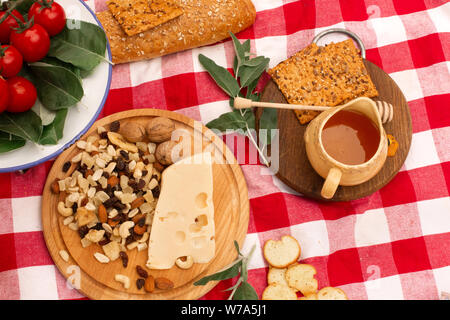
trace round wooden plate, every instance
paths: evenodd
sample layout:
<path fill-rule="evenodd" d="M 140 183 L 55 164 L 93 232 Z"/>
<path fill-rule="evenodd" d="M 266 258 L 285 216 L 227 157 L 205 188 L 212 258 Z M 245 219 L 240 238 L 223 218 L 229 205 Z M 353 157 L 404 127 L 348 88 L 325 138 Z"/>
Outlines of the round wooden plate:
<path fill-rule="evenodd" d="M 394 116 L 392 121 L 384 125 L 386 133 L 394 136 L 399 143 L 399 148 L 394 157 L 389 157 L 381 171 L 372 179 L 362 184 L 355 186 L 340 186 L 331 201 L 347 201 L 362 198 L 375 192 L 387 184 L 397 174 L 404 162 L 410 149 L 412 134 L 411 118 L 408 105 L 402 92 L 392 78 L 376 65 L 364 59 L 365 65 L 379 93 L 378 97 L 373 100 L 385 100 L 394 106 Z M 292 110 L 279 110 L 278 127 L 280 131 L 280 138 L 279 155 L 279 170 L 276 176 L 294 190 L 308 197 L 324 200 L 320 195 L 324 179 L 316 173 L 310 164 L 305 151 L 304 133 L 307 126 L 300 124 Z M 271 79 L 262 93 L 261 101 L 287 103 L 282 93 Z"/>
<path fill-rule="evenodd" d="M 244 176 L 234 156 L 221 139 L 217 138 L 211 131 L 197 122 L 180 114 L 164 110 L 150 109 L 140 109 L 118 113 L 99 120 L 92 127 L 81 139 L 85 140 L 88 135 L 95 134 L 98 126 L 108 127 L 111 122 L 118 120 L 134 121 L 143 123 L 156 116 L 163 116 L 174 120 L 176 127 L 188 130 L 192 136 L 203 141 L 203 147 L 211 151 L 216 161 L 213 165 L 213 199 L 215 211 L 215 227 L 216 253 L 214 259 L 206 264 L 196 264 L 188 270 L 182 270 L 177 267 L 167 270 L 146 270 L 155 277 L 165 277 L 174 282 L 174 288 L 166 291 L 156 290 L 152 293 L 146 293 L 143 289 L 138 290 L 136 286 L 137 274 L 135 265 L 146 266 L 147 250 L 139 252 L 135 249 L 127 252 L 129 257 L 128 267 L 124 268 L 120 259 L 106 264 L 99 263 L 92 254 L 103 251 L 97 243 L 82 249 L 78 233 L 63 225 L 63 217 L 56 211 L 58 196 L 51 193 L 50 185 L 56 178 L 60 179 L 66 177 L 61 169 L 64 163 L 74 157 L 79 151 L 74 144 L 57 158 L 47 178 L 43 194 L 42 209 L 42 218 L 44 237 L 49 251 L 60 272 L 82 293 L 91 299 L 196 299 L 204 295 L 218 283 L 211 282 L 204 286 L 194 286 L 193 283 L 205 276 L 216 272 L 232 262 L 237 256 L 233 243 L 234 239 L 242 246 L 248 228 L 249 212 L 248 192 Z M 125 290 L 122 285 L 114 280 L 115 274 L 124 274 L 131 279 L 131 289 Z M 69 261 L 65 262 L 59 255 L 59 250 L 66 250 L 70 255 Z M 189 181 L 185 184 L 188 188 Z"/>

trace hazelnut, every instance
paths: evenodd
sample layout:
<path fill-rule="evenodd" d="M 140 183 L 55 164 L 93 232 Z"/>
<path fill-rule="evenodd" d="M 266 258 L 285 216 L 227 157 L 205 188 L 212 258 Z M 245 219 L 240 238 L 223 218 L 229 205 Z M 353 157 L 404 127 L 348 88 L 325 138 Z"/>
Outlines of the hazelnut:
<path fill-rule="evenodd" d="M 127 141 L 132 142 L 139 142 L 143 141 L 146 132 L 144 126 L 138 123 L 132 122 L 125 122 L 120 128 L 120 133 Z"/>
<path fill-rule="evenodd" d="M 159 143 L 170 139 L 173 131 L 175 130 L 175 126 L 174 122 L 170 119 L 163 117 L 156 117 L 149 121 L 146 126 L 146 130 L 148 138 L 151 142 Z"/>
<path fill-rule="evenodd" d="M 171 140 L 160 143 L 156 149 L 155 156 L 157 160 L 160 164 L 165 165 L 165 166 L 173 164 L 176 161 L 180 159 L 183 154 L 183 150 L 180 145 L 176 142 Z M 180 150 L 174 149 L 177 145 L 178 147 L 176 148 L 180 148 Z M 178 150 L 178 156 L 176 153 Z"/>

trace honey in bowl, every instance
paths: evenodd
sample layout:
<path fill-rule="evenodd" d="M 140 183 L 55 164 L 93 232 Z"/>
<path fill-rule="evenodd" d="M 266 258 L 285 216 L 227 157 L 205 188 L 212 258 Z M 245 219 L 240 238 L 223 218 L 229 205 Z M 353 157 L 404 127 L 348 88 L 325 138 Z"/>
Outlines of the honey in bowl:
<path fill-rule="evenodd" d="M 357 165 L 362 164 L 370 160 L 376 153 L 380 143 L 380 132 L 374 123 L 366 116 L 358 112 L 353 111 L 341 110 L 331 117 L 324 125 L 321 136 L 323 145 L 325 150 L 329 156 L 342 163 L 348 165 Z"/>

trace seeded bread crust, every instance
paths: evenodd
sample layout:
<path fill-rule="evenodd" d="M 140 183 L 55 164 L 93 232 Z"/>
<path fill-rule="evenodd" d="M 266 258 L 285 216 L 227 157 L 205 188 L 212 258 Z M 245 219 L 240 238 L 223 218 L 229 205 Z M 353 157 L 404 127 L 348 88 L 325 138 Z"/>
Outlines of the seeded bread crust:
<path fill-rule="evenodd" d="M 229 32 L 237 33 L 249 27 L 254 23 L 256 15 L 255 8 L 251 0 L 173 0 L 175 4 L 182 8 L 183 14 L 169 21 L 144 32 L 131 36 L 127 35 L 109 10 L 97 13 L 98 18 L 105 30 L 110 43 L 113 63 L 117 64 L 148 59 L 218 42 L 230 37 Z"/>
<path fill-rule="evenodd" d="M 358 50 L 351 39 L 337 43 L 332 43 L 323 47 L 318 46 L 314 43 L 310 45 L 268 71 L 269 74 L 276 83 L 288 102 L 292 104 L 298 104 L 324 106 L 335 106 L 343 104 L 358 97 L 377 97 L 378 92 L 367 71 Z M 303 111 L 295 110 L 296 115 L 302 125 L 312 120 L 320 112 L 314 111 Z"/>

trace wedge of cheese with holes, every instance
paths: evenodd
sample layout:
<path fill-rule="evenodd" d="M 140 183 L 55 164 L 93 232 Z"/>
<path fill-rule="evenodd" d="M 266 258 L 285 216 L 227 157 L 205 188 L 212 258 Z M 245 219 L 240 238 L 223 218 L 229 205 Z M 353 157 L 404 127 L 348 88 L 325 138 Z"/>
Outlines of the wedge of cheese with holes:
<path fill-rule="evenodd" d="M 193 258 L 194 263 L 208 263 L 215 255 L 215 231 L 214 218 L 212 161 L 210 153 L 200 153 L 183 159 L 165 169 L 162 174 L 161 191 L 153 219 L 151 234 L 149 239 L 147 268 L 156 269 L 168 269 L 174 266 L 177 258 L 188 256 Z"/>

